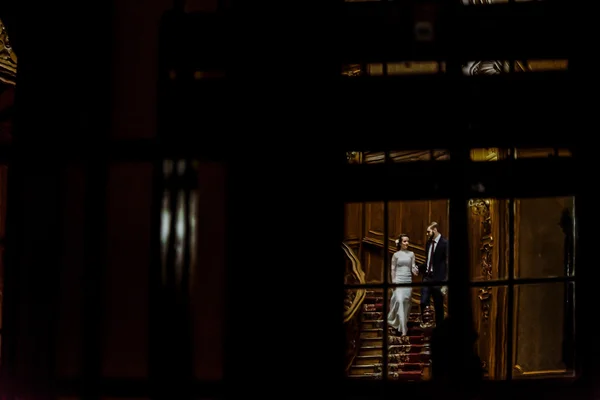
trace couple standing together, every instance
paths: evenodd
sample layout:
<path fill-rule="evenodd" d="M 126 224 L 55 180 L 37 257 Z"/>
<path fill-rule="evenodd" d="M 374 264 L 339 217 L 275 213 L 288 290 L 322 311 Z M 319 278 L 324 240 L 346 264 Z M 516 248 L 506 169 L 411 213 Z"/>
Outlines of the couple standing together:
<path fill-rule="evenodd" d="M 396 242 L 399 250 L 393 254 L 391 262 L 391 273 L 392 283 L 412 283 L 412 275 L 421 275 L 423 282 L 441 282 L 447 280 L 447 253 L 448 241 L 438 232 L 438 223 L 432 222 L 427 229 L 428 241 L 426 247 L 426 262 L 417 266 L 414 253 L 408 250 L 409 238 L 407 234 L 401 234 Z M 407 325 L 412 303 L 412 287 L 395 287 L 390 302 L 390 307 L 387 319 L 389 324 L 404 336 L 408 334 L 408 329 Z M 423 321 L 424 312 L 431 299 L 433 299 L 435 314 L 436 325 L 440 325 L 444 318 L 443 298 L 447 290 L 447 286 L 423 286 L 421 290 L 421 299 L 420 303 L 421 315 L 421 321 Z"/>

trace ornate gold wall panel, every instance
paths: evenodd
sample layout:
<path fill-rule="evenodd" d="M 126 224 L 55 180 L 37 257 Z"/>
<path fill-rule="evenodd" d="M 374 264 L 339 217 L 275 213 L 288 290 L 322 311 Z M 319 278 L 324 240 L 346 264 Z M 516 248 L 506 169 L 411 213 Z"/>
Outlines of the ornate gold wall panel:
<path fill-rule="evenodd" d="M 0 19 L 0 82 L 7 84 L 15 85 L 16 81 L 17 65 L 17 58 L 10 44 L 7 30 Z"/>

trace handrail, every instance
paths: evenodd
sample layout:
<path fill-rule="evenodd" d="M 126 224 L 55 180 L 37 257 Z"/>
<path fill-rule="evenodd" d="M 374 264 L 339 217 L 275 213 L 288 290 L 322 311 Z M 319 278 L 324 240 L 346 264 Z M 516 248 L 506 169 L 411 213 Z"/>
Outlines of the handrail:
<path fill-rule="evenodd" d="M 349 272 L 358 284 L 366 284 L 364 270 L 363 272 L 360 261 L 354 252 L 346 243 L 342 243 L 342 248 L 345 254 L 350 260 L 352 264 L 352 268 Z M 363 287 L 356 290 L 356 294 L 353 298 L 350 306 L 344 310 L 344 323 L 349 322 L 360 308 L 362 305 L 366 296 L 366 291 Z"/>

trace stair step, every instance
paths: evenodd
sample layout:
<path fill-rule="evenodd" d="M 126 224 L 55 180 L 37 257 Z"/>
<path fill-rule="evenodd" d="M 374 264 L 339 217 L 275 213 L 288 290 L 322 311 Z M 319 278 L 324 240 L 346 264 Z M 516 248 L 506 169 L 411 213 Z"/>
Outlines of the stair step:
<path fill-rule="evenodd" d="M 421 344 L 404 344 L 400 345 L 389 345 L 389 354 L 413 354 L 417 353 L 426 352 L 430 349 L 428 346 Z"/>
<path fill-rule="evenodd" d="M 364 299 L 363 303 L 365 304 L 376 303 L 382 303 L 383 301 L 383 297 L 380 295 L 369 295 L 367 294 Z"/>
<path fill-rule="evenodd" d="M 429 364 L 422 362 L 418 362 L 416 363 L 388 363 L 388 370 L 393 372 L 397 372 L 402 371 L 402 372 L 413 371 L 421 371 Z"/>
<path fill-rule="evenodd" d="M 381 308 L 378 309 L 370 310 L 364 310 L 362 314 L 363 321 L 366 320 L 383 320 Z M 421 320 L 421 318 L 420 313 L 413 313 L 411 312 L 409 316 L 409 323 L 412 322 L 416 322 Z"/>
<path fill-rule="evenodd" d="M 429 346 L 422 344 L 409 344 L 407 345 L 390 345 L 388 352 L 390 354 L 429 354 Z M 359 355 L 382 355 L 382 346 L 381 341 L 378 344 L 374 343 L 369 343 L 368 345 L 364 342 L 359 351 Z"/>
<path fill-rule="evenodd" d="M 400 363 L 422 363 L 426 364 L 430 363 L 430 353 L 414 353 L 402 354 L 389 354 L 389 364 Z"/>
<path fill-rule="evenodd" d="M 371 338 L 361 338 L 362 346 L 365 347 L 379 346 L 380 348 L 383 343 L 383 338 L 381 337 L 373 337 Z"/>
<path fill-rule="evenodd" d="M 383 319 L 364 319 L 362 322 L 362 330 L 377 329 L 383 329 L 384 323 Z M 411 321 L 409 320 L 408 324 L 409 332 L 412 330 L 420 332 L 425 331 L 420 326 L 420 322 L 416 320 Z"/>
<path fill-rule="evenodd" d="M 366 346 L 362 345 L 358 352 L 358 356 L 377 356 L 381 357 L 382 355 L 382 347 L 381 345 L 377 346 Z"/>
<path fill-rule="evenodd" d="M 403 373 L 406 372 L 422 372 L 423 368 L 425 367 L 425 363 L 399 363 L 395 364 L 388 364 L 388 371 L 391 372 Z M 367 364 L 353 365 L 351 368 L 351 375 L 359 374 L 372 373 L 380 373 L 383 367 L 381 363 L 375 364 Z"/>
<path fill-rule="evenodd" d="M 383 329 L 379 328 L 363 328 L 361 331 L 361 338 L 369 338 L 382 337 L 383 335 Z"/>
<path fill-rule="evenodd" d="M 389 375 L 390 379 L 406 381 L 420 381 L 422 378 L 422 373 L 419 371 L 406 371 L 399 373 L 392 373 Z M 366 373 L 364 374 L 350 374 L 348 378 L 357 379 L 372 380 L 376 380 L 381 379 L 382 376 L 381 373 Z"/>
<path fill-rule="evenodd" d="M 388 336 L 388 343 L 391 345 L 402 345 L 413 344 L 413 345 L 425 343 L 425 338 L 422 336 Z M 383 342 L 383 336 L 376 336 L 366 337 L 361 335 L 361 339 L 362 345 L 370 346 L 377 345 L 381 345 Z"/>
<path fill-rule="evenodd" d="M 407 336 L 394 336 L 390 335 L 392 336 L 388 336 L 388 343 L 394 345 L 399 344 L 397 345 L 404 344 L 421 344 L 425 343 L 425 339 L 424 336 L 419 335 Z"/>
<path fill-rule="evenodd" d="M 382 362 L 382 356 L 383 355 L 380 354 L 376 355 L 360 355 L 356 356 L 355 361 L 354 360 L 355 365 L 368 365 L 380 363 Z"/>
<path fill-rule="evenodd" d="M 426 353 L 411 353 L 407 354 L 389 354 L 389 364 L 398 363 L 422 363 L 426 364 L 430 362 L 430 355 Z M 355 364 L 358 365 L 373 364 L 382 363 L 382 356 L 381 347 L 376 354 L 361 354 L 361 352 L 356 356 L 355 360 Z"/>

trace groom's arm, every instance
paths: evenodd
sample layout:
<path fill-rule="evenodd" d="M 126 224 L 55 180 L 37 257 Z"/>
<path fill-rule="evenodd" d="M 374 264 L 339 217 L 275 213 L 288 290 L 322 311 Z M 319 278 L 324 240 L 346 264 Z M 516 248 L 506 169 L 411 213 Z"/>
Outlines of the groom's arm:
<path fill-rule="evenodd" d="M 420 274 L 425 274 L 426 270 L 426 261 L 422 263 L 416 263 L 416 265 L 418 269 Z"/>

